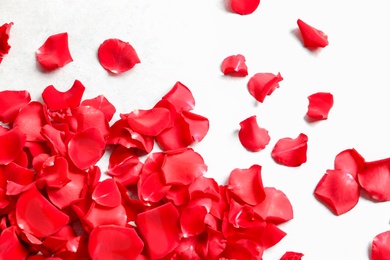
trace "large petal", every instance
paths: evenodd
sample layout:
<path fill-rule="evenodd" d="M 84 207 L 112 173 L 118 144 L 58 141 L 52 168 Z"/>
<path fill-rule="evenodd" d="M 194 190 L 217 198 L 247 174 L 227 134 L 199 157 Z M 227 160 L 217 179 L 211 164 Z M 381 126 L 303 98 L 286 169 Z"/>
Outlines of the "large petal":
<path fill-rule="evenodd" d="M 170 118 L 170 111 L 164 108 L 160 108 L 156 107 L 158 108 L 153 108 L 148 110 L 144 110 L 140 109 L 134 111 L 127 115 L 127 119 L 130 126 L 134 131 L 144 135 L 151 136 L 157 136 L 160 132 L 164 130 L 169 122 Z"/>
<path fill-rule="evenodd" d="M 357 177 L 357 173 L 363 169 L 365 165 L 365 159 L 354 149 L 346 149 L 336 155 L 334 163 L 334 167 L 335 169 L 339 169 L 345 171 L 349 173 L 356 179 Z"/>
<path fill-rule="evenodd" d="M 169 92 L 162 97 L 163 100 L 168 100 L 171 104 L 175 106 L 177 112 L 186 111 L 192 110 L 195 106 L 195 101 L 191 91 L 185 85 L 180 82 L 176 82 L 175 84 Z"/>
<path fill-rule="evenodd" d="M 238 133 L 239 139 L 242 145 L 248 150 L 254 152 L 260 151 L 260 150 L 264 149 L 269 142 L 270 141 L 270 137 L 267 130 L 263 128 L 259 127 L 258 122 L 257 124 L 256 116 L 252 116 L 240 122 L 240 129 Z"/>
<path fill-rule="evenodd" d="M 301 133 L 297 138 L 293 139 L 288 137 L 278 140 L 273 149 L 271 154 L 273 159 L 278 163 L 287 166 L 292 167 L 296 167 L 306 162 L 307 158 L 306 155 L 308 138 L 305 134 Z"/>
<path fill-rule="evenodd" d="M 283 79 L 280 73 L 276 75 L 275 75 L 271 73 L 257 73 L 249 79 L 248 84 L 248 89 L 251 95 L 258 101 L 262 103 L 267 95 L 271 95 L 275 89 L 279 87 L 279 82 L 283 80 Z"/>
<path fill-rule="evenodd" d="M 21 152 L 25 144 L 26 140 L 26 135 L 17 127 L 13 128 L 4 134 L 0 135 L 0 164 L 7 164 L 11 162 L 17 158 Z"/>
<path fill-rule="evenodd" d="M 16 233 L 16 229 L 15 225 L 5 229 L 1 232 L 0 241 L 0 253 L 1 259 L 23 260 L 25 260 L 29 252 L 27 248 L 25 248 L 19 240 L 17 235 Z"/>

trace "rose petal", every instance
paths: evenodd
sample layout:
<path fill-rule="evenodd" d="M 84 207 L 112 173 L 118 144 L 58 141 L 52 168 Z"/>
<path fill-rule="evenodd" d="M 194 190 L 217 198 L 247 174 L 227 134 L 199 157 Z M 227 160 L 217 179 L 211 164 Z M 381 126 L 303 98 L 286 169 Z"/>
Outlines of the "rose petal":
<path fill-rule="evenodd" d="M 106 138 L 109 134 L 109 125 L 103 112 L 93 107 L 87 106 L 79 106 L 74 112 L 74 117 L 76 118 L 77 122 L 77 132 L 81 132 L 90 128 L 96 128 L 100 130 L 102 135 Z"/>
<path fill-rule="evenodd" d="M 41 133 L 42 135 L 46 140 L 51 149 L 53 154 L 59 154 L 57 155 L 65 156 L 67 152 L 67 149 L 63 139 L 62 138 L 64 134 L 64 133 L 54 128 L 53 126 L 47 124 L 41 128 Z"/>
<path fill-rule="evenodd" d="M 22 91 L 6 90 L 0 92 L 0 120 L 4 123 L 9 123 L 13 121 L 19 112 L 19 110 L 27 105 L 31 100 L 30 93 L 27 91 Z"/>
<path fill-rule="evenodd" d="M 306 159 L 307 145 L 308 138 L 305 134 L 301 133 L 298 137 L 294 139 L 290 138 L 283 138 L 277 141 L 271 153 L 272 157 L 277 163 L 282 164 L 286 166 L 292 167 L 296 167 L 306 162 L 307 158 Z"/>
<path fill-rule="evenodd" d="M 328 41 L 328 37 L 326 34 L 319 30 L 307 24 L 300 19 L 298 19 L 297 22 L 300 31 L 302 36 L 304 46 L 308 48 L 323 48 L 327 46 L 329 42 Z"/>
<path fill-rule="evenodd" d="M 146 246 L 149 256 L 154 259 L 157 258 L 162 258 L 171 252 L 178 246 L 180 239 L 180 218 L 179 213 L 175 207 L 170 202 L 161 206 L 144 212 L 138 215 L 136 223 Z"/>
<path fill-rule="evenodd" d="M 219 193 L 219 187 L 217 182 L 212 178 L 207 178 L 203 176 L 200 176 L 194 180 L 190 185 L 188 188 L 188 190 L 191 200 L 193 200 L 197 198 L 210 198 L 216 201 L 220 201 L 221 197 Z"/>
<path fill-rule="evenodd" d="M 62 67 L 69 63 L 73 61 L 69 50 L 68 43 L 68 35 L 65 31 L 65 33 L 61 33 L 48 37 L 42 46 L 37 50 L 36 55 L 37 60 L 42 67 L 48 70 L 52 70 L 57 68 Z"/>
<path fill-rule="evenodd" d="M 197 235 L 201 233 L 205 230 L 206 225 L 205 224 L 205 218 L 207 213 L 207 209 L 203 206 L 192 206 L 194 207 L 189 207 L 182 211 L 181 215 L 180 220 L 181 229 L 183 233 L 183 237 L 189 237 Z"/>
<path fill-rule="evenodd" d="M 141 62 L 134 48 L 127 42 L 117 39 L 106 39 L 100 46 L 98 50 L 98 56 L 100 64 L 108 71 L 114 74 L 120 74 L 129 70 L 133 68 L 137 64 Z"/>
<path fill-rule="evenodd" d="M 231 200 L 230 207 L 228 215 L 228 219 L 231 224 L 236 228 L 249 228 L 256 227 L 263 224 L 263 219 L 257 214 L 256 213 L 251 206 L 247 205 L 241 205 L 233 200 Z"/>
<path fill-rule="evenodd" d="M 342 170 L 327 170 L 327 172 L 321 179 L 317 185 L 314 194 L 317 198 L 319 200 L 329 208 L 334 214 L 339 215 L 343 214 L 347 212 L 353 208 L 358 202 L 360 193 L 359 190 L 359 186 L 354 177 L 349 173 Z"/>
<path fill-rule="evenodd" d="M 92 199 L 98 204 L 102 206 L 111 207 L 116 207 L 120 205 L 121 203 L 121 195 L 117 186 L 114 180 L 110 179 L 107 179 L 97 184 L 92 194 Z"/>
<path fill-rule="evenodd" d="M 160 134 L 156 136 L 156 141 L 160 148 L 164 150 L 173 150 L 188 147 L 194 140 L 191 134 L 189 125 L 183 116 L 178 114 L 175 119 L 174 126 L 168 129 L 163 130 Z"/>
<path fill-rule="evenodd" d="M 21 152 L 23 148 L 26 141 L 26 135 L 17 127 L 11 129 L 11 130 L 4 134 L 0 135 L 0 165 L 3 164 L 7 164 L 11 162 L 17 158 Z"/>
<path fill-rule="evenodd" d="M 88 99 L 84 100 L 81 102 L 81 106 L 90 106 L 102 111 L 106 118 L 107 122 L 109 122 L 112 118 L 116 111 L 116 108 L 102 95 L 100 95 L 92 99 Z"/>
<path fill-rule="evenodd" d="M 370 260 L 386 260 L 390 254 L 390 246 L 389 248 L 390 242 L 390 231 L 386 231 L 375 236 L 373 240 L 372 239 Z"/>
<path fill-rule="evenodd" d="M 130 126 L 134 131 L 144 135 L 152 136 L 156 136 L 165 129 L 169 121 L 170 117 L 170 113 L 168 109 L 162 108 L 153 108 L 148 110 L 136 110 L 127 115 L 127 119 Z"/>
<path fill-rule="evenodd" d="M 345 171 L 349 173 L 356 179 L 357 179 L 357 173 L 363 169 L 365 164 L 365 159 L 354 149 L 348 149 L 343 151 L 336 155 L 334 163 L 334 167 L 336 170 L 339 169 Z"/>
<path fill-rule="evenodd" d="M 158 202 L 164 198 L 171 186 L 169 185 L 165 185 L 165 183 L 163 177 L 157 172 L 148 175 L 142 174 L 140 177 L 140 179 L 137 186 L 138 188 L 138 195 L 140 199 L 146 202 L 151 202 L 153 203 Z"/>
<path fill-rule="evenodd" d="M 16 231 L 16 226 L 12 226 L 6 229 L 5 229 L 1 232 L 0 241 L 0 255 L 2 259 L 22 260 L 26 259 L 27 256 L 29 252 L 28 249 L 23 246 L 20 242 L 17 236 Z"/>
<path fill-rule="evenodd" d="M 358 172 L 358 181 L 360 185 L 367 193 L 371 198 L 377 201 L 390 201 L 390 158 L 385 159 L 372 162 L 366 162 L 364 169 Z"/>
<path fill-rule="evenodd" d="M 144 246 L 143 242 L 134 229 L 131 228 L 121 227 L 110 225 L 106 225 L 104 226 L 100 226 L 94 229 L 91 233 L 89 237 L 88 246 L 88 250 L 90 255 L 92 259 L 139 259 L 137 258 L 141 253 Z"/>
<path fill-rule="evenodd" d="M 175 84 L 169 92 L 162 97 L 162 100 L 168 100 L 171 104 L 175 106 L 177 112 L 181 113 L 183 111 L 188 111 L 192 110 L 195 106 L 195 101 L 191 91 L 185 85 L 180 82 L 176 82 Z"/>
<path fill-rule="evenodd" d="M 183 110 L 182 115 L 184 119 L 188 124 L 190 134 L 194 142 L 200 142 L 206 135 L 209 129 L 209 120 L 205 117 L 193 113 L 188 111 L 184 111 Z"/>
<path fill-rule="evenodd" d="M 0 63 L 1 63 L 5 55 L 8 54 L 11 47 L 8 42 L 10 35 L 10 31 L 11 27 L 13 24 L 13 22 L 9 22 L 11 23 L 6 23 L 1 26 L 0 27 Z"/>
<path fill-rule="evenodd" d="M 260 151 L 260 150 L 264 149 L 269 142 L 270 141 L 270 137 L 267 130 L 263 128 L 259 127 L 258 122 L 257 124 L 256 116 L 252 116 L 240 122 L 240 127 L 241 127 L 238 133 L 239 139 L 242 145 L 248 150 L 254 152 Z"/>
<path fill-rule="evenodd" d="M 59 91 L 52 85 L 46 87 L 42 93 L 43 100 L 51 111 L 55 111 L 68 108 L 77 108 L 80 104 L 85 88 L 81 82 L 77 80 L 75 80 L 71 88 L 64 92 Z"/>
<path fill-rule="evenodd" d="M 315 120 L 324 120 L 328 118 L 328 114 L 333 105 L 333 96 L 331 93 L 319 92 L 309 96 L 308 99 L 309 101 L 308 110 L 306 114 L 310 119 Z"/>
<path fill-rule="evenodd" d="M 238 14 L 243 15 L 247 15 L 253 13 L 258 7 L 260 3 L 260 0 L 231 0 L 231 2 L 230 4 L 233 11 Z"/>
<path fill-rule="evenodd" d="M 296 252 L 288 251 L 279 259 L 282 260 L 301 260 L 304 255 L 304 254 Z"/>
<path fill-rule="evenodd" d="M 267 223 L 262 236 L 262 245 L 264 249 L 267 249 L 275 245 L 281 241 L 287 234 L 276 226 L 275 224 L 267 222 Z"/>
<path fill-rule="evenodd" d="M 251 95 L 259 102 L 263 103 L 264 100 L 267 95 L 271 95 L 274 90 L 279 87 L 278 81 L 279 82 L 283 80 L 283 79 L 280 73 L 276 75 L 275 75 L 271 73 L 258 73 L 253 76 L 252 76 L 248 82 L 248 89 Z"/>
<path fill-rule="evenodd" d="M 126 225 L 127 221 L 126 211 L 124 207 L 120 205 L 116 207 L 109 207 L 101 206 L 93 202 L 91 206 L 84 218 L 84 221 L 88 224 L 88 228 L 92 230 L 99 226 L 104 225 L 113 225 L 120 226 L 124 227 Z"/>
<path fill-rule="evenodd" d="M 37 185 L 39 188 L 45 186 L 53 188 L 61 188 L 71 181 L 69 177 L 68 168 L 68 163 L 65 158 L 56 156 L 52 156 L 47 159 L 43 164 L 37 180 Z"/>
<path fill-rule="evenodd" d="M 157 104 L 153 107 L 156 108 L 164 108 L 168 109 L 170 113 L 170 117 L 167 124 L 166 128 L 170 128 L 174 126 L 175 119 L 177 114 L 176 107 L 172 104 L 166 99 L 163 99 L 156 103 Z"/>
<path fill-rule="evenodd" d="M 238 77 L 244 77 L 248 75 L 248 71 L 247 67 L 245 63 L 245 58 L 243 55 L 239 54 L 238 55 L 234 55 L 226 57 L 223 61 L 221 67 L 221 69 L 224 75 L 228 75 Z"/>

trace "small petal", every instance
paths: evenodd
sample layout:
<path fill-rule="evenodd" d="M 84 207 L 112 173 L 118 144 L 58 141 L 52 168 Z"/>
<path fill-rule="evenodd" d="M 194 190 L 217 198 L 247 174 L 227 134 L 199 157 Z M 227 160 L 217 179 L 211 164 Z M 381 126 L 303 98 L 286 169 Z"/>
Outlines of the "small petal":
<path fill-rule="evenodd" d="M 185 111 L 189 111 L 193 109 L 195 106 L 195 101 L 191 91 L 185 85 L 180 82 L 176 82 L 175 84 L 169 92 L 162 97 L 163 100 L 168 100 L 171 104 L 175 106 L 177 112 Z"/>
<path fill-rule="evenodd" d="M 77 132 L 81 132 L 90 128 L 96 128 L 100 130 L 101 134 L 106 138 L 109 134 L 109 125 L 103 112 L 93 107 L 87 106 L 79 106 L 74 112 L 74 116 L 77 121 Z"/>
<path fill-rule="evenodd" d="M 264 249 L 267 249 L 275 245 L 281 241 L 287 234 L 275 225 L 276 224 L 271 223 L 267 223 L 263 233 L 262 236 L 262 245 Z"/>
<path fill-rule="evenodd" d="M 13 121 L 19 112 L 19 110 L 27 105 L 31 100 L 30 93 L 27 91 L 20 91 L 6 90 L 0 92 L 0 121 L 4 123 L 9 123 Z"/>
<path fill-rule="evenodd" d="M 307 158 L 306 159 L 307 145 L 308 138 L 305 134 L 301 133 L 296 139 L 288 138 L 283 138 L 277 141 L 272 151 L 272 157 L 277 163 L 282 164 L 286 166 L 292 167 L 296 167 L 306 162 Z"/>
<path fill-rule="evenodd" d="M 253 13 L 258 7 L 260 3 L 260 0 L 231 0 L 231 2 L 230 4 L 233 11 L 238 14 L 243 15 L 247 15 Z"/>
<path fill-rule="evenodd" d="M 277 75 L 275 75 L 271 73 L 258 73 L 253 76 L 252 76 L 248 82 L 248 89 L 251 95 L 259 102 L 263 103 L 264 100 L 267 95 L 271 95 L 276 88 L 280 88 L 278 83 L 284 79 L 282 77 L 279 72 Z"/>
<path fill-rule="evenodd" d="M 326 34 L 319 30 L 309 25 L 302 21 L 302 20 L 298 19 L 297 22 L 300 31 L 303 39 L 303 43 L 305 47 L 310 48 L 323 48 L 327 46 L 329 42 L 328 41 L 328 37 Z"/>
<path fill-rule="evenodd" d="M 370 260 L 387 260 L 390 254 L 390 231 L 386 231 L 386 232 L 381 233 L 374 237 L 374 238 L 371 245 L 371 251 Z"/>
<path fill-rule="evenodd" d="M 69 108 L 74 109 L 72 108 L 77 108 L 80 104 L 85 88 L 81 82 L 77 80 L 75 80 L 71 88 L 64 92 L 58 91 L 55 87 L 51 85 L 45 88 L 42 94 L 43 101 L 47 104 L 49 110 L 54 111 Z"/>
<path fill-rule="evenodd" d="M 244 77 L 248 75 L 248 71 L 247 67 L 245 63 L 245 58 L 243 55 L 239 54 L 238 55 L 234 55 L 226 57 L 223 61 L 221 67 L 221 69 L 224 75 L 228 75 L 238 77 Z"/>
<path fill-rule="evenodd" d="M 11 162 L 17 158 L 21 152 L 25 144 L 26 140 L 26 135 L 17 127 L 16 127 L 11 129 L 11 130 L 4 134 L 0 135 L 0 164 L 7 164 Z"/>
<path fill-rule="evenodd" d="M 315 120 L 324 120 L 328 118 L 328 114 L 333 105 L 333 95 L 330 93 L 329 93 L 320 92 L 313 94 L 308 97 L 309 101 L 308 110 L 306 114 L 310 119 Z"/>
<path fill-rule="evenodd" d="M 8 42 L 10 35 L 10 31 L 11 27 L 13 24 L 13 22 L 9 22 L 11 23 L 6 23 L 1 26 L 0 27 L 0 63 L 1 63 L 5 55 L 8 54 L 9 51 L 11 47 Z"/>
<path fill-rule="evenodd" d="M 260 151 L 260 150 L 264 149 L 269 142 L 270 141 L 270 137 L 267 130 L 258 126 L 256 116 L 252 116 L 240 122 L 240 127 L 241 127 L 238 133 L 239 139 L 242 145 L 248 150 L 254 152 Z"/>
<path fill-rule="evenodd" d="M 147 110 L 136 110 L 127 115 L 126 117 L 130 126 L 134 131 L 144 135 L 153 136 L 157 136 L 160 132 L 164 130 L 169 122 L 170 117 L 170 113 L 168 109 L 162 108 L 154 108 Z"/>
<path fill-rule="evenodd" d="M 301 260 L 304 255 L 304 254 L 296 252 L 288 251 L 279 259 L 282 260 Z"/>

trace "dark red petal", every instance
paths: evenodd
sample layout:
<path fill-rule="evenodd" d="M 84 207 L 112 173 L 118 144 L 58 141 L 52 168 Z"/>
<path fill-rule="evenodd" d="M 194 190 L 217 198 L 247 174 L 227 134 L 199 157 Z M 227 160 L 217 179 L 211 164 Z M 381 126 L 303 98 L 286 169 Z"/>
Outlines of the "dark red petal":
<path fill-rule="evenodd" d="M 98 56 L 100 64 L 108 71 L 114 74 L 120 74 L 133 68 L 137 64 L 141 62 L 134 48 L 127 42 L 117 39 L 106 39 L 100 46 L 98 50 Z"/>
<path fill-rule="evenodd" d="M 61 33 L 59 34 L 53 35 L 47 38 L 43 45 L 37 50 L 36 55 L 37 60 L 42 67 L 48 70 L 52 70 L 57 68 L 62 67 L 69 63 L 73 61 L 69 50 L 68 43 L 68 33 Z"/>
<path fill-rule="evenodd" d="M 116 207 L 120 205 L 121 203 L 121 195 L 117 186 L 114 180 L 110 179 L 107 179 L 97 184 L 92 194 L 92 199 L 98 204 L 102 206 L 111 207 Z"/>
<path fill-rule="evenodd" d="M 206 225 L 205 224 L 205 218 L 207 213 L 207 209 L 203 206 L 192 206 L 194 207 L 189 207 L 182 211 L 180 219 L 181 229 L 183 233 L 183 237 L 189 237 L 197 235 L 201 233 L 205 230 Z"/>
<path fill-rule="evenodd" d="M 154 108 L 147 110 L 136 110 L 127 115 L 127 119 L 130 126 L 134 131 L 145 135 L 152 136 L 156 136 L 163 130 L 164 130 L 169 122 L 170 117 L 170 113 L 168 109 L 162 108 Z"/>
<path fill-rule="evenodd" d="M 183 111 L 182 114 L 184 120 L 188 123 L 190 134 L 194 142 L 200 142 L 206 135 L 209 129 L 209 120 L 205 117 L 187 111 Z"/>
<path fill-rule="evenodd" d="M 27 91 L 20 91 L 6 90 L 0 92 L 0 121 L 4 123 L 9 123 L 13 121 L 19 112 L 19 110 L 27 105 L 31 100 L 30 93 Z"/>
<path fill-rule="evenodd" d="M 307 144 L 308 138 L 305 134 L 301 133 L 296 139 L 288 138 L 283 138 L 277 141 L 271 153 L 272 157 L 277 163 L 282 164 L 286 166 L 292 167 L 296 167 L 306 162 L 307 158 L 306 156 L 307 148 Z"/>
<path fill-rule="evenodd" d="M 1 259 L 23 260 L 26 259 L 27 256 L 29 252 L 28 249 L 23 246 L 19 240 L 16 233 L 16 229 L 15 225 L 5 229 L 1 232 L 0 241 L 0 253 Z"/>
<path fill-rule="evenodd" d="M 85 88 L 81 82 L 77 80 L 75 80 L 71 88 L 64 92 L 59 91 L 52 85 L 46 87 L 42 93 L 43 100 L 51 111 L 55 111 L 68 108 L 77 108 L 80 104 Z"/>
<path fill-rule="evenodd" d="M 339 215 L 343 214 L 347 212 L 353 208 L 358 202 L 360 193 L 359 192 L 359 186 L 354 177 L 350 174 L 342 170 L 327 170 L 327 172 L 318 183 L 316 188 L 314 194 L 317 198 L 319 200 L 329 208 L 334 214 Z"/>
<path fill-rule="evenodd" d="M 120 226 L 124 227 L 127 222 L 127 217 L 125 208 L 121 205 L 113 208 L 111 207 L 107 207 L 101 206 L 95 203 L 93 203 L 84 218 L 85 221 L 90 229 L 92 230 L 97 227 L 103 225 L 113 225 Z"/>
<path fill-rule="evenodd" d="M 288 251 L 279 259 L 282 260 L 301 260 L 304 255 L 304 254 L 296 252 Z"/>
<path fill-rule="evenodd" d="M 334 163 L 334 167 L 335 169 L 339 169 L 345 171 L 349 173 L 356 179 L 357 177 L 357 173 L 364 168 L 365 163 L 365 159 L 354 149 L 348 149 L 343 151 L 336 155 Z"/>
<path fill-rule="evenodd" d="M 371 247 L 371 251 L 370 260 L 387 260 L 390 255 L 390 231 L 386 231 L 386 232 L 381 233 L 374 237 L 372 241 Z"/>
<path fill-rule="evenodd" d="M 26 140 L 26 135 L 17 127 L 16 127 L 11 129 L 11 130 L 4 134 L 0 135 L 0 164 L 7 164 L 11 162 L 17 158 L 21 152 L 25 144 Z"/>
<path fill-rule="evenodd" d="M 221 69 L 224 75 L 227 75 L 239 77 L 244 77 L 248 75 L 248 71 L 247 67 L 245 63 L 245 58 L 243 55 L 239 54 L 238 55 L 234 55 L 226 57 L 223 61 L 221 67 Z"/>
<path fill-rule="evenodd" d="M 360 185 L 367 193 L 371 198 L 377 201 L 390 201 L 390 158 L 372 162 L 367 162 L 363 170 L 358 173 L 358 181 Z"/>
<path fill-rule="evenodd" d="M 260 3 L 260 0 L 231 0 L 231 2 L 230 4 L 233 11 L 238 14 L 243 15 L 247 15 L 253 13 L 258 7 Z"/>
<path fill-rule="evenodd" d="M 8 54 L 9 51 L 11 47 L 8 42 L 10 35 L 10 31 L 11 27 L 13 24 L 13 22 L 9 22 L 11 23 L 6 23 L 1 26 L 0 27 L 0 63 L 1 63 L 5 55 Z"/>
<path fill-rule="evenodd" d="M 65 158 L 56 156 L 52 156 L 47 159 L 43 164 L 40 173 L 38 173 L 39 176 L 37 180 L 37 184 L 38 188 L 45 186 L 52 188 L 61 188 L 70 182 L 68 170 L 68 163 Z"/>
<path fill-rule="evenodd" d="M 234 169 L 231 173 L 228 182 L 228 190 L 238 199 L 250 205 L 257 205 L 265 199 L 265 194 L 262 181 L 261 174 L 261 165 L 253 165 L 248 169 Z"/>
<path fill-rule="evenodd" d="M 279 87 L 279 82 L 283 80 L 283 79 L 279 72 L 277 75 L 275 75 L 271 73 L 258 73 L 253 76 L 252 76 L 248 82 L 248 89 L 251 95 L 258 101 L 262 103 L 267 95 L 271 95 L 274 90 Z"/>
<path fill-rule="evenodd" d="M 20 110 L 14 122 L 13 127 L 18 127 L 26 136 L 28 141 L 41 141 L 45 140 L 41 134 L 41 128 L 45 125 L 49 123 L 49 120 L 46 114 L 45 114 L 43 105 L 39 102 L 31 102 Z"/>
<path fill-rule="evenodd" d="M 107 137 L 109 134 L 109 125 L 103 112 L 93 107 L 87 106 L 79 106 L 74 113 L 74 117 L 76 118 L 77 122 L 77 132 L 81 132 L 90 128 L 95 128 L 99 129 L 104 137 Z"/>
<path fill-rule="evenodd" d="M 176 82 L 175 84 L 169 92 L 162 97 L 163 100 L 168 100 L 171 104 L 175 106 L 177 112 L 185 111 L 189 111 L 193 109 L 195 106 L 195 101 L 191 91 L 185 85 L 180 82 Z"/>
<path fill-rule="evenodd" d="M 264 149 L 269 142 L 270 141 L 270 137 L 267 130 L 263 128 L 259 127 L 258 122 L 257 124 L 256 116 L 252 116 L 240 122 L 240 127 L 241 127 L 238 133 L 239 139 L 242 145 L 248 150 L 254 152 L 260 151 L 260 150 Z"/>
<path fill-rule="evenodd" d="M 323 120 L 328 118 L 328 114 L 333 105 L 333 95 L 330 93 L 319 92 L 309 96 L 308 99 L 309 101 L 308 110 L 306 114 L 310 119 L 315 120 Z"/>
<path fill-rule="evenodd" d="M 120 227 L 112 225 L 106 225 L 104 226 L 100 226 L 94 229 L 91 233 L 89 237 L 88 246 L 88 250 L 90 255 L 92 259 L 138 259 L 144 247 L 144 243 L 133 228 Z"/>
<path fill-rule="evenodd" d="M 100 131 L 96 128 L 91 128 L 81 132 L 77 133 L 69 142 L 68 147 L 68 153 L 70 158 L 75 165 L 80 169 L 86 169 L 95 164 L 102 156 L 104 152 L 105 144 L 104 139 Z"/>
<path fill-rule="evenodd" d="M 180 218 L 179 213 L 172 203 L 168 203 L 156 208 L 140 213 L 137 217 L 136 224 L 146 245 L 149 256 L 153 259 L 164 257 L 171 252 L 178 246 L 180 239 Z"/>
<path fill-rule="evenodd" d="M 28 190 L 21 194 L 16 204 L 16 218 L 17 224 L 21 229 L 26 231 L 32 234 L 37 237 L 45 237 L 53 234 L 59 230 L 67 224 L 69 220 L 69 217 L 59 210 L 43 197 L 38 190 L 34 186 Z"/>
<path fill-rule="evenodd" d="M 298 19 L 297 22 L 300 31 L 302 36 L 304 46 L 308 48 L 322 48 L 328 45 L 328 37 L 326 34 L 319 30 L 309 25 L 302 21 L 302 20 Z"/>
<path fill-rule="evenodd" d="M 189 125 L 182 115 L 183 114 L 178 114 L 175 121 L 174 126 L 168 129 L 163 130 L 156 138 L 156 141 L 161 149 L 166 150 L 173 150 L 188 147 L 194 140 L 191 134 Z"/>
<path fill-rule="evenodd" d="M 105 116 L 107 121 L 109 122 L 112 118 L 116 111 L 116 108 L 102 95 L 100 95 L 92 99 L 87 99 L 81 102 L 81 106 L 90 106 L 102 111 Z"/>

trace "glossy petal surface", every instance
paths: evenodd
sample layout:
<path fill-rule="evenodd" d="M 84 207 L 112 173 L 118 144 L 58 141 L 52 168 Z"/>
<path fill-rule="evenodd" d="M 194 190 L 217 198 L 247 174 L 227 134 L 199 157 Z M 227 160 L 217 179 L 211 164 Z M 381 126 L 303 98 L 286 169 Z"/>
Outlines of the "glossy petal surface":
<path fill-rule="evenodd" d="M 372 242 L 371 247 L 371 251 L 370 260 L 387 260 L 390 254 L 390 231 L 386 231 L 384 232 L 379 234 L 375 236 Z"/>
<path fill-rule="evenodd" d="M 247 66 L 245 62 L 245 58 L 243 55 L 239 54 L 238 55 L 234 55 L 226 57 L 223 61 L 221 67 L 221 69 L 224 75 L 228 75 L 238 77 L 244 77 L 248 75 L 248 70 Z"/>
<path fill-rule="evenodd" d="M 136 110 L 127 115 L 127 119 L 130 126 L 134 131 L 144 135 L 153 136 L 157 136 L 160 132 L 164 130 L 169 122 L 170 117 L 170 113 L 168 109 L 162 108 L 155 108 L 147 110 Z"/>
<path fill-rule="evenodd" d="M 13 121 L 17 115 L 20 109 L 24 107 L 31 101 L 31 97 L 29 92 L 24 90 L 24 91 L 5 90 L 0 92 L 0 121 L 4 123 L 9 123 Z"/>
<path fill-rule="evenodd" d="M 328 118 L 328 114 L 333 105 L 333 96 L 331 93 L 319 92 L 309 96 L 308 99 L 309 101 L 308 110 L 306 114 L 310 119 L 315 120 L 324 120 Z"/>
<path fill-rule="evenodd" d="M 16 127 L 1 135 L 0 136 L 0 147 L 3 149 L 0 149 L 0 164 L 7 164 L 11 162 L 17 158 L 21 152 L 23 147 L 24 147 L 26 140 L 26 135 L 18 128 Z"/>
<path fill-rule="evenodd" d="M 306 162 L 307 158 L 306 156 L 307 148 L 308 137 L 304 134 L 300 133 L 298 137 L 294 139 L 289 137 L 278 140 L 273 149 L 271 154 L 273 159 L 278 163 L 287 166 L 292 167 L 296 167 Z"/>
<path fill-rule="evenodd" d="M 254 152 L 260 151 L 260 150 L 264 149 L 269 142 L 270 141 L 270 137 L 267 130 L 259 126 L 256 119 L 256 116 L 252 116 L 240 122 L 240 129 L 238 133 L 239 139 L 242 145 L 248 150 Z"/>
<path fill-rule="evenodd" d="M 302 36 L 304 46 L 308 48 L 323 48 L 327 46 L 329 42 L 328 41 L 328 36 L 323 32 L 311 26 L 304 22 L 300 19 L 298 19 L 297 22 L 300 31 Z"/>
<path fill-rule="evenodd" d="M 97 184 L 92 194 L 92 199 L 98 204 L 102 206 L 111 207 L 116 207 L 120 205 L 121 203 L 121 196 L 118 188 L 114 180 L 110 179 L 107 179 Z"/>
<path fill-rule="evenodd" d="M 271 73 L 257 73 L 251 77 L 248 82 L 248 89 L 251 95 L 259 102 L 263 103 L 264 100 L 267 95 L 271 95 L 276 88 L 280 88 L 278 83 L 284 79 L 282 77 L 279 72 L 277 75 L 275 75 Z"/>

